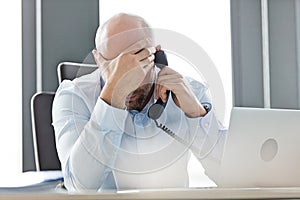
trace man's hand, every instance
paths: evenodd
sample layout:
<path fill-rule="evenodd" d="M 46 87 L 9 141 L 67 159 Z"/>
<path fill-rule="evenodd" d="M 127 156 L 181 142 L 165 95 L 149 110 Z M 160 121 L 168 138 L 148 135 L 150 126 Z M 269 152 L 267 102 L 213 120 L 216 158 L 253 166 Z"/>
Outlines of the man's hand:
<path fill-rule="evenodd" d="M 186 84 L 182 75 L 168 67 L 164 67 L 158 74 L 158 76 L 156 88 L 156 99 L 161 98 L 163 102 L 167 102 L 167 90 L 173 91 L 172 92 L 172 97 L 177 106 L 181 108 L 189 117 L 198 117 L 206 115 L 206 111 L 193 93 L 187 84 Z"/>
<path fill-rule="evenodd" d="M 96 59 L 98 65 L 101 69 L 101 73 L 105 82 L 105 85 L 101 93 L 100 97 L 106 102 L 112 106 L 123 109 L 125 106 L 125 101 L 127 96 L 132 92 L 138 88 L 143 82 L 147 73 L 154 67 L 154 59 L 155 47 L 143 48 L 148 45 L 148 40 L 142 40 L 127 49 L 131 49 L 122 53 L 117 57 L 111 60 L 107 60 L 98 52 L 94 50 L 93 53 Z"/>

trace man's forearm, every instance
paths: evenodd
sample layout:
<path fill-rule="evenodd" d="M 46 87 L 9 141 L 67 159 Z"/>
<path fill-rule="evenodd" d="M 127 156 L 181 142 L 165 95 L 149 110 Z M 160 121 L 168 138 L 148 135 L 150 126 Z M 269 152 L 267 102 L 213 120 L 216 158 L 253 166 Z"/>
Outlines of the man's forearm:
<path fill-rule="evenodd" d="M 126 95 L 122 95 L 124 94 L 120 91 L 117 92 L 114 88 L 113 86 L 109 86 L 105 85 L 100 95 L 100 98 L 108 104 L 116 108 L 123 109 L 125 109 L 125 103 Z"/>
<path fill-rule="evenodd" d="M 191 110 L 187 113 L 187 111 L 185 114 L 190 117 L 193 118 L 202 117 L 206 115 L 207 113 L 207 112 L 204 108 L 201 103 L 198 102 L 198 105 Z M 172 96 L 173 100 L 178 107 L 181 108 L 180 104 L 174 93 L 172 93 Z"/>

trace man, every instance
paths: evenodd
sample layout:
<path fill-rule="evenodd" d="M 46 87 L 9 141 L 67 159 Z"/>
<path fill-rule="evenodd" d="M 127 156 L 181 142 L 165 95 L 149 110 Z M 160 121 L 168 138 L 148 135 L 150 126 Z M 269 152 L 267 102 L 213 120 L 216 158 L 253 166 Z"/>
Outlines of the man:
<path fill-rule="evenodd" d="M 96 48 L 93 52 L 94 57 L 99 69 L 92 73 L 71 81 L 64 81 L 57 90 L 53 105 L 53 124 L 56 136 L 58 154 L 61 162 L 66 188 L 71 191 L 90 190 L 146 188 L 175 187 L 188 187 L 187 163 L 190 155 L 188 149 L 192 149 L 206 169 L 206 173 L 213 179 L 220 156 L 223 140 L 219 140 L 220 136 L 219 125 L 213 114 L 205 85 L 184 77 L 169 67 L 165 67 L 159 71 L 154 64 L 154 54 L 160 47 L 154 47 L 151 30 L 145 20 L 137 16 L 122 13 L 114 16 L 98 29 L 95 40 Z M 167 104 L 163 113 L 156 124 L 147 115 L 149 108 L 159 97 Z M 187 143 L 179 142 L 156 125 L 163 125 Z"/>

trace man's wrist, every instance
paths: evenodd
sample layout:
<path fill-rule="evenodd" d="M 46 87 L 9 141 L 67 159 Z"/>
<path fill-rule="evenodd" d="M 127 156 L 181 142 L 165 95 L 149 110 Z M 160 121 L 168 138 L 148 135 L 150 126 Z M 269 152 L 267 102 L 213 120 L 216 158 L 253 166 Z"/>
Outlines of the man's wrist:
<path fill-rule="evenodd" d="M 191 118 L 204 117 L 210 110 L 210 106 L 209 106 L 206 104 L 200 104 L 198 108 L 199 109 L 195 109 L 196 111 L 192 113 L 186 113 L 187 116 Z"/>
<path fill-rule="evenodd" d="M 125 109 L 125 102 L 126 96 L 121 94 L 120 93 L 115 91 L 114 89 L 110 87 L 106 87 L 106 84 L 101 92 L 100 97 L 100 98 L 108 104 L 116 108 L 123 109 Z"/>
<path fill-rule="evenodd" d="M 207 111 L 206 106 L 201 106 L 200 116 L 202 117 L 206 115 L 208 113 L 208 109 Z"/>
<path fill-rule="evenodd" d="M 200 109 L 200 117 L 204 117 L 208 112 L 208 110 L 207 110 L 205 105 L 200 104 L 199 108 L 200 106 L 199 111 Z"/>

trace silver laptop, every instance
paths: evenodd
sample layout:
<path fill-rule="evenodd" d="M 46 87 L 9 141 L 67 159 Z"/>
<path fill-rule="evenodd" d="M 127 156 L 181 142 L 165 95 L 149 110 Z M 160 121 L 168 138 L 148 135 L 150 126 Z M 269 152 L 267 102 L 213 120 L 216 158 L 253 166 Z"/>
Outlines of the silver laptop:
<path fill-rule="evenodd" d="M 222 162 L 219 180 L 217 182 L 218 186 L 223 187 L 287 187 L 300 186 L 300 110 L 274 109 L 252 108 L 242 108 L 236 107 L 232 109 L 229 129 Z"/>

